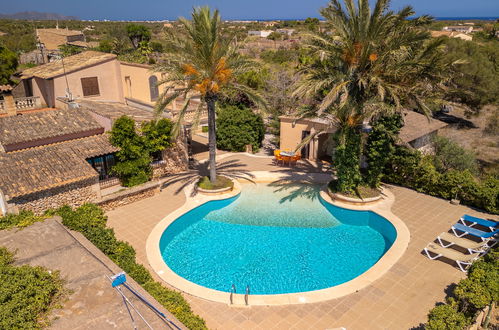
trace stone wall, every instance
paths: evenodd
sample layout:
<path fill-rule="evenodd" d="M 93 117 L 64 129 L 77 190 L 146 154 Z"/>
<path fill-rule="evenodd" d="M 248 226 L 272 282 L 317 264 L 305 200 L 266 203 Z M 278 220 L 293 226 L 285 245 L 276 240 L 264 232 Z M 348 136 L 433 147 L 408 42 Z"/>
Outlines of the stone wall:
<path fill-rule="evenodd" d="M 163 160 L 153 165 L 153 179 L 157 179 L 170 174 L 174 174 L 182 172 L 188 170 L 188 156 L 186 144 L 180 138 L 173 147 L 165 149 L 163 152 Z"/>
<path fill-rule="evenodd" d="M 140 200 L 154 196 L 159 190 L 160 182 L 149 182 L 142 185 L 138 186 L 103 197 L 102 200 L 97 203 L 100 207 L 106 211 L 112 210 L 120 206 L 126 205 Z"/>
<path fill-rule="evenodd" d="M 88 202 L 95 202 L 98 197 L 97 192 L 93 187 L 93 185 L 98 184 L 98 177 L 89 179 L 43 191 L 13 198 L 9 200 L 9 204 L 13 204 L 20 210 L 30 210 L 37 214 L 42 214 L 45 210 L 50 209 L 57 208 L 64 205 L 68 205 L 72 207 L 77 207 Z"/>

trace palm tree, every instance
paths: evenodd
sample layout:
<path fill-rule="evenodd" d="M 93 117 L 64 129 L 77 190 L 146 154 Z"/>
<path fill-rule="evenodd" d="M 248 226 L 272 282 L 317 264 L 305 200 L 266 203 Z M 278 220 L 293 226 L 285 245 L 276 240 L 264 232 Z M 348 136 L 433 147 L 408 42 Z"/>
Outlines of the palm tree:
<path fill-rule="evenodd" d="M 208 125 L 210 182 L 216 182 L 216 104 L 221 98 L 236 94 L 247 96 L 252 102 L 265 108 L 266 104 L 260 95 L 249 87 L 237 82 L 237 77 L 256 68 L 256 63 L 245 57 L 239 53 L 236 38 L 222 34 L 220 16 L 218 10 L 212 12 L 209 7 L 198 7 L 193 10 L 191 20 L 180 18 L 179 22 L 181 26 L 174 31 L 168 29 L 166 39 L 166 47 L 167 51 L 163 63 L 157 66 L 157 71 L 165 73 L 166 78 L 159 82 L 165 86 L 164 92 L 160 96 L 156 105 L 155 111 L 157 115 L 164 111 L 166 106 L 177 99 L 182 98 L 186 100 L 176 123 L 177 131 L 192 99 L 200 99 L 201 103 L 197 110 L 198 118 L 205 105 L 208 112 Z"/>
<path fill-rule="evenodd" d="M 436 98 L 447 78 L 446 73 L 449 66 L 442 61 L 442 40 L 430 40 L 429 34 L 423 27 L 431 21 L 431 17 L 423 16 L 409 20 L 414 13 L 411 7 L 406 7 L 396 13 L 388 10 L 390 0 L 378 0 L 372 10 L 367 0 L 344 0 L 344 8 L 339 0 L 331 0 L 327 7 L 320 10 L 333 34 L 318 33 L 312 34 L 307 47 L 316 55 L 316 60 L 303 66 L 300 71 L 303 77 L 295 92 L 298 96 L 316 99 L 316 105 L 303 112 L 303 116 L 316 116 L 326 119 L 330 125 L 338 129 L 338 149 L 343 150 L 351 142 L 350 156 L 359 159 L 361 150 L 361 127 L 377 116 L 402 110 L 405 105 L 420 109 L 426 115 L 430 111 L 426 102 Z M 354 189 L 359 183 L 360 174 L 358 166 L 351 166 L 352 159 L 348 159 L 349 165 L 337 168 L 339 182 L 345 177 L 352 177 L 340 188 L 348 191 Z M 308 143 L 315 135 L 311 135 L 302 144 Z M 340 173 L 344 170 L 351 173 Z"/>

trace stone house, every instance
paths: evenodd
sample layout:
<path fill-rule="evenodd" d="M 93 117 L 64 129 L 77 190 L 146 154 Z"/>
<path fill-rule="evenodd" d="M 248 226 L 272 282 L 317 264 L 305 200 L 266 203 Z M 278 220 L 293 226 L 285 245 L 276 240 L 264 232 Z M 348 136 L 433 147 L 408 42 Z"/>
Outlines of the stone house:
<path fill-rule="evenodd" d="M 431 31 L 431 36 L 435 38 L 442 37 L 440 36 L 445 36 L 451 38 L 458 38 L 467 41 L 471 41 L 473 40 L 473 36 L 468 34 L 463 33 L 454 31 Z"/>
<path fill-rule="evenodd" d="M 54 108 L 61 105 L 57 103 L 58 98 L 67 98 L 71 99 L 80 98 L 120 102 L 124 102 L 123 90 L 120 77 L 120 65 L 116 55 L 92 51 L 87 51 L 76 55 L 70 56 L 64 59 L 24 70 L 21 77 L 26 97 L 36 97 L 40 99 L 42 106 Z"/>
<path fill-rule="evenodd" d="M 250 30 L 252 31 L 248 31 L 248 36 L 256 36 L 262 38 L 266 38 L 274 31 L 270 30 Z"/>
<path fill-rule="evenodd" d="M 447 26 L 443 27 L 442 31 L 454 31 L 467 34 L 473 32 L 473 26 L 467 25 L 457 25 L 455 26 Z"/>
<path fill-rule="evenodd" d="M 106 131 L 111 127 L 114 119 L 125 114 L 139 121 L 152 120 L 152 113 L 123 105 L 116 111 L 117 104 L 93 101 L 85 104 L 68 106 L 64 109 L 43 109 L 13 116 L 0 117 L 0 196 L 0 213 L 13 212 L 20 209 L 32 210 L 37 213 L 66 204 L 73 206 L 78 206 L 86 202 L 99 202 L 105 197 L 106 189 L 120 182 L 109 172 L 115 162 L 114 153 L 119 150 L 110 144 Z M 185 144 L 181 139 L 174 147 L 164 151 L 153 164 L 154 176 L 158 177 L 187 170 L 187 157 Z"/>
<path fill-rule="evenodd" d="M 147 110 L 152 112 L 159 96 L 164 90 L 165 86 L 159 86 L 158 82 L 163 78 L 162 74 L 154 71 L 152 66 L 118 61 L 116 55 L 94 51 L 86 51 L 60 60 L 24 70 L 21 76 L 22 82 L 15 88 L 23 91 L 24 97 L 35 98 L 42 107 L 64 107 L 64 100 L 88 100 L 120 103 Z M 166 110 L 170 118 L 174 120 L 178 117 L 179 112 L 184 102 L 180 99 L 171 104 Z M 184 117 L 184 121 L 188 123 L 193 120 L 195 111 L 198 107 L 200 100 L 194 100 Z M 203 112 L 200 119 L 201 123 L 207 122 L 207 113 Z"/>
<path fill-rule="evenodd" d="M 110 144 L 108 138 L 104 133 L 104 129 L 85 111 L 49 109 L 45 110 L 16 116 L 0 117 L 0 175 L 1 205 L 4 213 L 9 208 L 27 209 L 39 213 L 48 208 L 56 207 L 65 204 L 76 206 L 88 202 L 97 200 L 100 196 L 99 177 L 99 166 L 91 163 L 94 158 L 111 156 L 117 149 Z"/>
<path fill-rule="evenodd" d="M 322 119 L 316 118 L 304 118 L 300 119 L 290 116 L 280 116 L 280 150 L 295 150 L 304 138 L 319 131 L 327 130 L 316 136 L 306 145 L 300 150 L 302 158 L 312 160 L 331 159 L 332 151 L 330 140 L 331 136 L 338 130 L 334 127 L 328 127 L 327 122 Z M 429 148 L 431 143 L 432 137 L 438 133 L 438 130 L 448 125 L 437 119 L 429 119 L 425 116 L 416 112 L 408 110 L 404 112 L 404 125 L 399 133 L 400 143 L 423 151 Z"/>
<path fill-rule="evenodd" d="M 86 41 L 85 36 L 83 32 L 74 30 L 65 29 L 61 29 L 57 28 L 41 29 L 36 29 L 35 33 L 38 43 L 41 44 L 43 49 L 49 52 L 58 51 L 61 45 L 69 44 L 69 45 L 73 44 L 79 46 L 85 46 Z"/>

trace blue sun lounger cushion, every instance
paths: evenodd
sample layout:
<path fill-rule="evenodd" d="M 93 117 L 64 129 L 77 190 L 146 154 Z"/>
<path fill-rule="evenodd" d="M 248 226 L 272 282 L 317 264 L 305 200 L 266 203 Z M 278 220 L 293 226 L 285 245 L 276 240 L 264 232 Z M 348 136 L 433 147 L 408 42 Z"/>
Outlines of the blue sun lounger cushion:
<path fill-rule="evenodd" d="M 499 222 L 487 220 L 481 218 L 475 217 L 466 214 L 461 217 L 460 221 L 463 225 L 467 225 L 466 222 L 467 222 L 471 223 L 470 227 L 477 224 L 487 227 L 493 231 L 499 226 Z"/>

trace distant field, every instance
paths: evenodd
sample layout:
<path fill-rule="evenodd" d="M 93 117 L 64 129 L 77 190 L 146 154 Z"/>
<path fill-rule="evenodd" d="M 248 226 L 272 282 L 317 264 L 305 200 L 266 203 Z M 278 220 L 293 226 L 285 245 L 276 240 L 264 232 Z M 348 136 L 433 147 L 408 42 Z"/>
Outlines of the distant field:
<path fill-rule="evenodd" d="M 454 140 L 464 147 L 476 152 L 477 158 L 482 164 L 489 168 L 495 168 L 497 172 L 499 169 L 499 136 L 497 133 L 497 120 L 496 123 L 495 134 L 489 133 L 486 130 L 487 125 L 491 125 L 492 117 L 499 116 L 499 107 L 495 106 L 487 106 L 483 108 L 478 116 L 466 117 L 464 108 L 454 104 L 454 108 L 450 115 L 464 119 L 461 123 L 452 124 L 441 130 L 441 135 L 445 136 Z"/>

